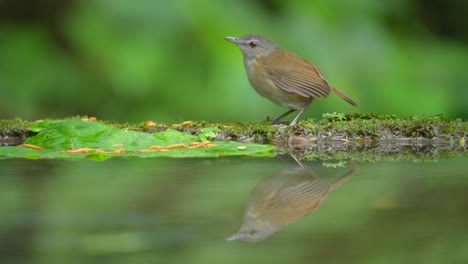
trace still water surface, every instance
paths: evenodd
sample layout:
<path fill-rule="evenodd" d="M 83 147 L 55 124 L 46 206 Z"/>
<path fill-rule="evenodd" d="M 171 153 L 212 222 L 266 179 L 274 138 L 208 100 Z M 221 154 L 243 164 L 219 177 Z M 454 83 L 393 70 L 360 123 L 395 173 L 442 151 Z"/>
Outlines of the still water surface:
<path fill-rule="evenodd" d="M 403 161 L 372 163 L 320 162 L 303 162 L 303 168 L 288 155 L 275 158 L 171 159 L 115 159 L 102 162 L 88 161 L 30 160 L 0 160 L 0 263 L 265 263 L 468 263 L 468 156 L 434 161 Z"/>

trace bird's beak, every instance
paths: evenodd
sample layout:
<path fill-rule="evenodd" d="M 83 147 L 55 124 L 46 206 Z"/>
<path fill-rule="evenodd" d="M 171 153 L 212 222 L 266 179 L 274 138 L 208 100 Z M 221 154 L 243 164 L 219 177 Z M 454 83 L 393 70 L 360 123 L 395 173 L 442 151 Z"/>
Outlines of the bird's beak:
<path fill-rule="evenodd" d="M 226 40 L 230 42 L 235 44 L 239 44 L 239 39 L 235 37 L 225 37 Z"/>

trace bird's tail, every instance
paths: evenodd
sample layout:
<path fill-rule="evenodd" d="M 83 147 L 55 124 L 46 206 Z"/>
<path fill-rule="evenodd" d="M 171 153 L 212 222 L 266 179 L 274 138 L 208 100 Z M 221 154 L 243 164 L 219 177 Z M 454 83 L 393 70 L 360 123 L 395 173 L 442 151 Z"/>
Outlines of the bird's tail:
<path fill-rule="evenodd" d="M 351 98 L 346 95 L 341 91 L 335 87 L 334 87 L 330 85 L 330 89 L 346 101 L 350 104 L 356 107 L 357 107 L 357 105 Z"/>

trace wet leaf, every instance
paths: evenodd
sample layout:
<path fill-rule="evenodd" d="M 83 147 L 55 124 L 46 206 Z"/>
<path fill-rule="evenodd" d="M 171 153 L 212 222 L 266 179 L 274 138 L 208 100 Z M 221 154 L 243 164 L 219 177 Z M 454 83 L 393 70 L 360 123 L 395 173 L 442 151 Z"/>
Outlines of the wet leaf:
<path fill-rule="evenodd" d="M 98 160 L 103 160 L 113 157 L 211 157 L 246 155 L 257 156 L 275 156 L 275 149 L 272 145 L 247 144 L 229 141 L 206 141 L 207 135 L 194 136 L 171 129 L 162 132 L 150 134 L 124 129 L 96 122 L 80 120 L 47 120 L 28 127 L 30 130 L 39 133 L 27 139 L 25 143 L 29 147 L 9 146 L 0 148 L 0 158 L 17 157 L 34 159 L 47 158 L 84 158 Z M 249 146 L 246 150 L 239 151 L 238 146 Z"/>

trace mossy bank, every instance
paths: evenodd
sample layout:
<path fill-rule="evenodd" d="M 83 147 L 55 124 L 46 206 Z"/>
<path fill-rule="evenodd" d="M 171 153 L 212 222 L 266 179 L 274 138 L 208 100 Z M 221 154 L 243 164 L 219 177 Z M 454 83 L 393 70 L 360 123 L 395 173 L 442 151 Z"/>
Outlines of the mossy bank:
<path fill-rule="evenodd" d="M 387 159 L 407 159 L 415 156 L 424 159 L 431 159 L 462 154 L 466 153 L 465 141 L 468 133 L 468 121 L 460 119 L 449 119 L 442 116 L 418 116 L 398 117 L 394 115 L 325 113 L 321 120 L 304 120 L 291 127 L 284 125 L 269 125 L 267 121 L 261 122 L 231 123 L 221 123 L 201 121 L 186 121 L 171 125 L 161 124 L 154 121 L 147 121 L 136 124 L 122 124 L 101 120 L 94 121 L 116 126 L 122 128 L 150 133 L 163 131 L 170 128 L 189 134 L 206 137 L 213 140 L 229 140 L 253 143 L 272 144 L 276 146 L 279 152 L 293 153 L 300 159 L 374 160 Z M 17 119 L 12 120 L 0 120 L 0 145 L 8 145 L 19 144 L 32 134 L 27 127 L 34 122 Z M 71 117 L 76 118 L 94 120 L 86 117 Z"/>

